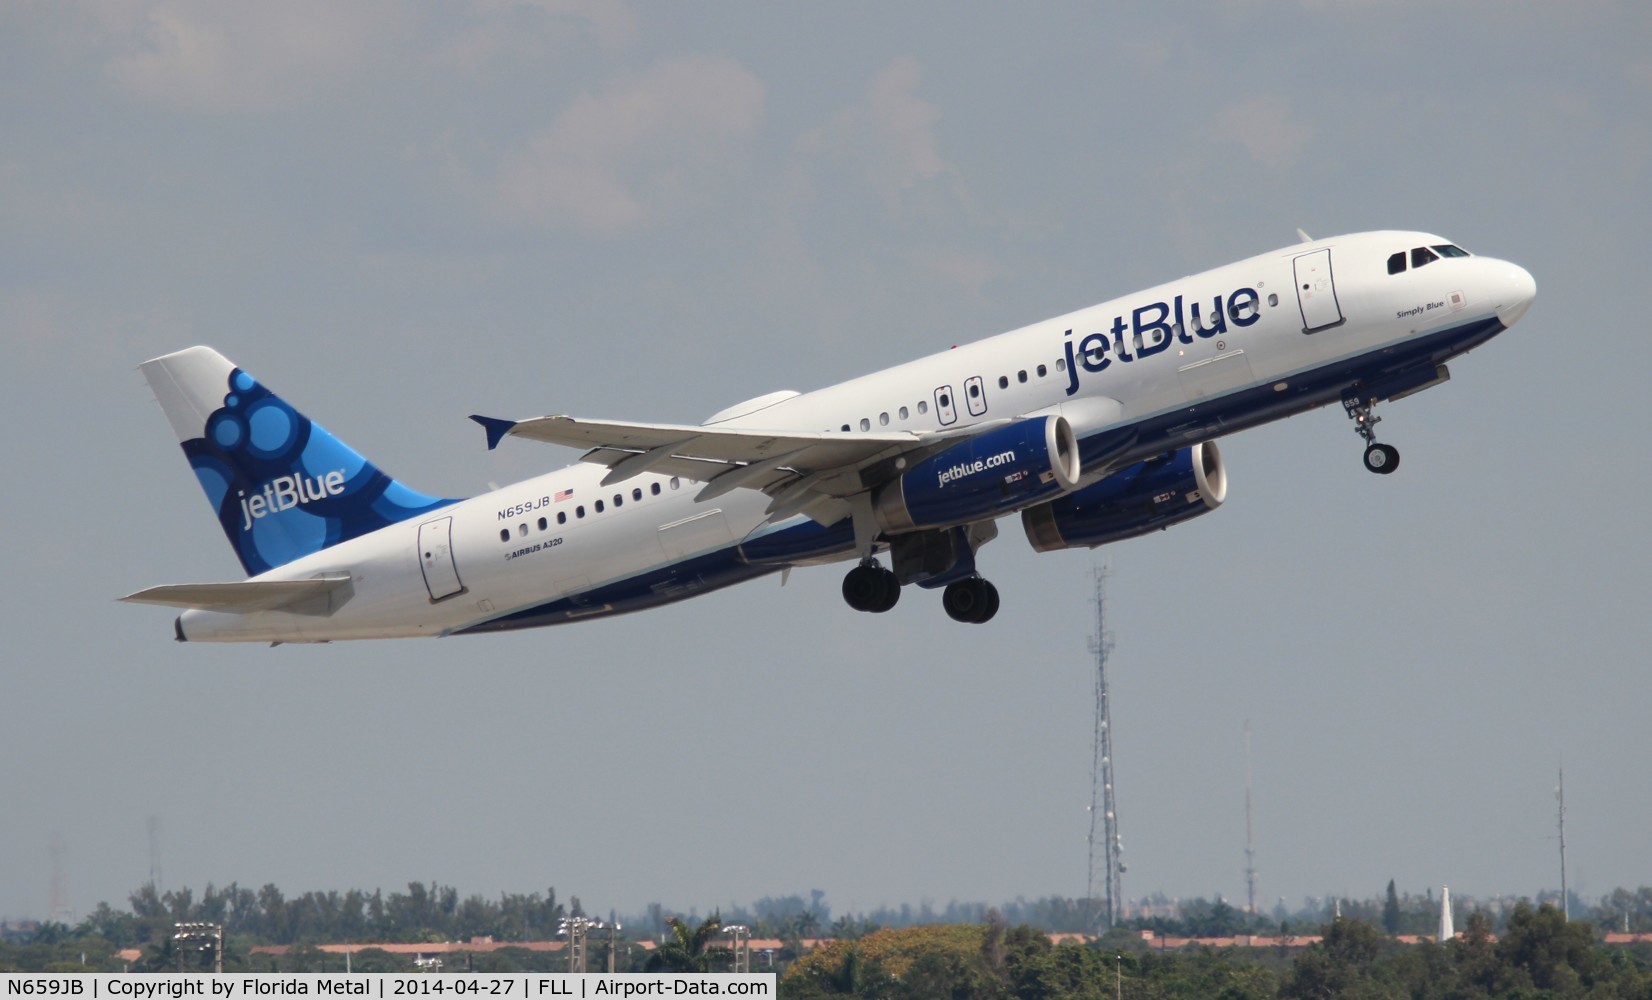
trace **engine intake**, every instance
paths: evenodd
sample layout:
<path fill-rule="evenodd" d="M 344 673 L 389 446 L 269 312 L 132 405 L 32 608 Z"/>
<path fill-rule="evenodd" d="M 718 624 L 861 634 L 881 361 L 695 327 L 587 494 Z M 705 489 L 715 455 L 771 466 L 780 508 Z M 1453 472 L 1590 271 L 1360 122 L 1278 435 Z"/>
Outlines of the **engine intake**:
<path fill-rule="evenodd" d="M 1023 511 L 1022 520 L 1029 542 L 1036 551 L 1045 552 L 1076 547 L 1094 547 L 1162 529 L 1216 509 L 1226 499 L 1226 475 L 1218 448 L 1211 441 L 1202 443 L 1132 465 L 1081 490 Z"/>
<path fill-rule="evenodd" d="M 925 528 L 946 527 L 997 516 L 1073 489 L 1080 477 L 1080 456 L 1076 438 L 1068 420 L 1058 415 L 1021 420 L 968 438 L 912 466 L 894 480 L 881 487 L 873 502 L 879 527 L 889 533 L 902 533 Z"/>

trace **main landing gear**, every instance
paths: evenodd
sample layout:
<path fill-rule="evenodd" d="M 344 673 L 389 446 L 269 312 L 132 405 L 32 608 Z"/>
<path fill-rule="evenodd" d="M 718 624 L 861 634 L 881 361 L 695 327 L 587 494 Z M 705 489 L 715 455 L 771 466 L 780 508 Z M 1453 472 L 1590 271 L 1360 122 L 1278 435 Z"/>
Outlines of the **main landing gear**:
<path fill-rule="evenodd" d="M 1364 454 L 1364 464 L 1368 471 L 1386 475 L 1395 471 L 1399 463 L 1399 450 L 1391 445 L 1376 443 L 1374 425 L 1382 419 L 1373 413 L 1375 401 L 1356 397 L 1344 397 L 1343 402 L 1346 413 L 1356 424 L 1356 432 L 1367 444 Z"/>
<path fill-rule="evenodd" d="M 894 572 L 869 559 L 849 571 L 843 580 L 842 591 L 846 603 L 856 611 L 882 613 L 891 610 L 899 600 L 901 587 Z M 973 576 L 954 581 L 946 586 L 942 596 L 944 610 L 953 620 L 966 623 L 984 624 L 996 614 L 1001 603 L 996 586 L 981 577 Z"/>
<path fill-rule="evenodd" d="M 882 613 L 891 610 L 899 600 L 901 588 L 894 573 L 870 558 L 853 569 L 845 576 L 842 586 L 842 593 L 847 604 L 856 611 Z"/>
<path fill-rule="evenodd" d="M 996 614 L 1001 604 L 996 586 L 981 577 L 970 577 L 948 584 L 943 592 L 943 606 L 946 612 L 953 620 L 965 623 L 984 624 Z"/>

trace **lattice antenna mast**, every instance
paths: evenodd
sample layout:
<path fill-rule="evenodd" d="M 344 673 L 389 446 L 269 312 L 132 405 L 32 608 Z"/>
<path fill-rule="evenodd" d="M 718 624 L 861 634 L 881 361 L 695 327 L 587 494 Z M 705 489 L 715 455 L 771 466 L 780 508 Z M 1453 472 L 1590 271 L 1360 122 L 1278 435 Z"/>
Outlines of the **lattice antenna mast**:
<path fill-rule="evenodd" d="M 149 881 L 158 894 L 162 888 L 161 879 L 160 851 L 159 840 L 160 835 L 158 816 L 150 815 L 147 819 L 147 825 L 149 856 Z"/>
<path fill-rule="evenodd" d="M 49 919 L 54 922 L 67 923 L 70 917 L 64 862 L 65 849 L 62 832 L 54 830 L 51 835 L 49 847 L 52 865 L 50 888 L 51 898 Z"/>
<path fill-rule="evenodd" d="M 1245 872 L 1247 892 L 1247 912 L 1253 916 L 1257 913 L 1256 892 L 1256 875 L 1253 830 L 1251 742 L 1251 724 L 1246 720 L 1244 728 L 1246 775 L 1245 800 L 1246 864 Z"/>
<path fill-rule="evenodd" d="M 1561 890 L 1563 919 L 1569 921 L 1569 900 L 1567 887 L 1564 828 L 1565 813 L 1564 796 L 1564 772 L 1562 767 L 1559 771 L 1556 793 L 1558 808 L 1557 822 L 1559 843 Z"/>
<path fill-rule="evenodd" d="M 1125 869 L 1121 856 L 1122 847 L 1118 830 L 1116 800 L 1112 763 L 1110 703 L 1106 666 L 1113 645 L 1111 633 L 1106 628 L 1105 568 L 1094 571 L 1096 626 L 1089 647 L 1096 658 L 1095 697 L 1095 721 L 1092 768 L 1092 800 L 1090 809 L 1088 901 L 1095 908 L 1100 882 L 1103 910 L 1092 917 L 1092 924 L 1104 930 L 1113 928 L 1119 921 L 1123 904 L 1121 876 Z"/>

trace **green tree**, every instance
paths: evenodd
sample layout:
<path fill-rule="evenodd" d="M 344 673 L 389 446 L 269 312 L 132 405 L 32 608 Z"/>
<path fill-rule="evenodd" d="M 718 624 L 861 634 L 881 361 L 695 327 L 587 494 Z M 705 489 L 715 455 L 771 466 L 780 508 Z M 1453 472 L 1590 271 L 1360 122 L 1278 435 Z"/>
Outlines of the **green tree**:
<path fill-rule="evenodd" d="M 713 914 L 695 928 L 690 928 L 681 918 L 673 917 L 666 922 L 672 936 L 657 949 L 647 962 L 646 971 L 685 972 L 710 972 L 715 964 L 732 960 L 732 953 L 730 949 L 712 944 L 722 927 L 720 916 Z"/>
<path fill-rule="evenodd" d="M 1401 914 L 1400 904 L 1394 880 L 1390 879 L 1387 885 L 1382 917 L 1384 929 L 1388 935 L 1394 936 L 1400 933 Z"/>

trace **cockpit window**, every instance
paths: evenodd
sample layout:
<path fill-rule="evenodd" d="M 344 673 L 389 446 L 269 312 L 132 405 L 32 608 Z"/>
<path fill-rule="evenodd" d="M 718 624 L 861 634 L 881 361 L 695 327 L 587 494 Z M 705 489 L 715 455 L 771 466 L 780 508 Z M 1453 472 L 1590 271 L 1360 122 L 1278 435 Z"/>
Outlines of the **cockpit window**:
<path fill-rule="evenodd" d="M 1401 251 L 1391 255 L 1388 259 L 1387 264 L 1388 273 L 1392 275 L 1404 272 L 1406 269 L 1406 251 Z"/>
<path fill-rule="evenodd" d="M 1471 256 L 1468 252 L 1457 246 L 1449 244 L 1435 245 L 1430 248 L 1442 257 L 1466 257 Z"/>
<path fill-rule="evenodd" d="M 1439 259 L 1437 255 L 1427 247 L 1419 247 L 1411 249 L 1411 263 L 1412 267 L 1417 268 L 1433 262 Z"/>

